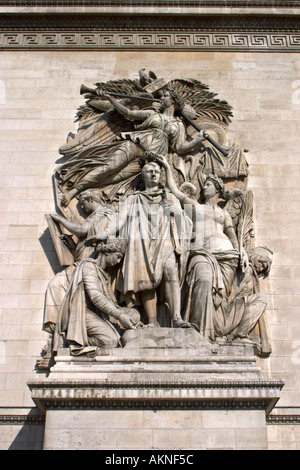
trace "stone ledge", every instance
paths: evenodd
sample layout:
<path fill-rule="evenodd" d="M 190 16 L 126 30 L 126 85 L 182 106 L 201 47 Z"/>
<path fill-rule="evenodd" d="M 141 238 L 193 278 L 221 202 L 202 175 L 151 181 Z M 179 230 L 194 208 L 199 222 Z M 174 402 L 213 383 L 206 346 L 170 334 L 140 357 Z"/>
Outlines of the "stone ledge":
<path fill-rule="evenodd" d="M 273 15 L 276 14 L 299 8 L 300 4 L 299 0 L 227 0 L 151 0 L 146 2 L 142 0 L 105 0 L 101 2 L 101 7 L 96 0 L 1 0 L 0 5 L 5 12 L 25 11 L 40 12 L 41 8 L 46 11 L 61 11 L 62 6 L 67 13 L 80 9 L 81 13 L 89 12 L 92 8 L 93 12 L 113 8 L 117 12 L 126 8 L 128 14 L 144 10 L 150 12 L 156 13 L 161 9 L 171 8 L 180 15 L 186 9 L 195 9 L 199 15 L 208 11 L 220 14 L 227 14 L 235 12 L 246 14 L 253 14 L 263 11 Z M 39 10 L 35 9 L 39 6 Z"/>
<path fill-rule="evenodd" d="M 156 381 L 142 382 L 121 382 L 89 381 L 85 380 L 75 381 L 70 379 L 69 381 L 39 381 L 27 383 L 32 393 L 32 398 L 40 412 L 44 413 L 49 409 L 72 409 L 76 408 L 85 409 L 93 408 L 104 409 L 210 409 L 218 408 L 223 409 L 264 409 L 268 415 L 280 397 L 280 391 L 285 382 L 277 380 L 261 380 L 251 381 L 243 380 L 231 381 L 221 380 L 209 381 L 205 380 L 192 382 L 188 381 L 160 382 Z"/>
<path fill-rule="evenodd" d="M 261 369 L 257 366 L 253 343 L 233 342 L 214 343 L 207 341 L 192 329 L 148 328 L 139 330 L 127 331 L 122 337 L 124 347 L 99 352 L 102 354 L 91 358 L 84 356 L 71 356 L 68 349 L 59 350 L 47 379 L 28 382 L 33 400 L 41 413 L 45 413 L 47 409 L 143 409 L 263 409 L 268 415 L 280 396 L 280 391 L 284 384 L 283 380 L 264 379 L 261 374 Z"/>
<path fill-rule="evenodd" d="M 300 416 L 298 415 L 274 415 L 272 414 L 267 416 L 267 424 L 270 425 L 289 425 L 293 424 L 300 425 Z"/>

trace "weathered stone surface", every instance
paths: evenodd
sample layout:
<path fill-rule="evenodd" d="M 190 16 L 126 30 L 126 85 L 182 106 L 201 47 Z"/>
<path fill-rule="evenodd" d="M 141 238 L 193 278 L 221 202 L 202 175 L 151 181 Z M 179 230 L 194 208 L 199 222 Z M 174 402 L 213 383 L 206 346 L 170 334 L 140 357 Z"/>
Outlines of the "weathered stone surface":
<path fill-rule="evenodd" d="M 212 347 L 211 343 L 202 339 L 195 329 L 191 328 L 176 329 L 170 328 L 143 328 L 145 329 L 129 330 L 125 331 L 122 337 L 122 344 L 124 348 L 147 349 L 158 348 L 165 349 L 163 348 L 171 349 L 169 348 L 184 349 L 193 349 L 198 350 L 200 347 L 203 348 L 203 354 L 211 352 Z"/>
<path fill-rule="evenodd" d="M 159 58 L 161 75 L 184 76 L 202 79 L 227 98 L 235 110 L 235 117 L 230 126 L 230 137 L 238 137 L 245 147 L 252 150 L 246 155 L 251 165 L 250 185 L 256 192 L 255 205 L 256 235 L 259 243 L 269 245 L 276 253 L 270 278 L 263 282 L 269 304 L 267 313 L 272 339 L 273 353 L 270 358 L 258 361 L 265 376 L 286 378 L 288 386 L 284 387 L 279 404 L 285 407 L 299 404 L 299 356 L 298 351 L 299 269 L 296 254 L 299 244 L 297 213 L 299 209 L 299 189 L 297 136 L 299 105 L 299 59 L 297 54 L 272 52 L 262 54 L 242 52 L 215 53 L 163 51 L 158 52 L 98 51 L 98 62 L 93 52 L 55 52 L 50 50 L 45 53 L 25 51 L 2 51 L 1 77 L 6 88 L 6 103 L 1 105 L 3 118 L 10 121 L 9 129 L 1 133 L 2 162 L 12 166 L 4 168 L 1 180 L 2 211 L 1 246 L 1 273 L 4 280 L 1 298 L 3 336 L 1 346 L 1 366 L 3 381 L 1 391 L 1 399 L 4 406 L 33 406 L 26 382 L 36 376 L 34 371 L 36 359 L 47 339 L 46 333 L 40 331 L 34 342 L 28 333 L 32 324 L 39 326 L 42 321 L 42 308 L 45 285 L 39 284 L 40 278 L 48 282 L 54 273 L 47 262 L 50 258 L 54 271 L 59 268 L 50 238 L 42 236 L 47 228 L 43 213 L 54 210 L 51 182 L 52 171 L 57 157 L 57 150 L 70 130 L 75 108 L 82 103 L 73 81 L 94 82 L 100 78 L 108 81 L 113 68 L 115 77 L 128 76 L 147 60 L 147 66 L 155 70 Z M 289 445 L 297 446 L 296 429 L 287 437 L 287 426 L 268 425 L 273 448 Z M 36 120 L 52 118 L 41 141 L 39 132 L 21 129 L 21 125 L 29 116 Z M 27 238 L 8 229 L 9 223 L 28 225 Z M 28 265 L 28 255 L 9 255 L 19 251 L 33 254 L 33 266 Z M 40 241 L 32 238 L 32 226 L 36 226 Z M 289 140 L 283 129 L 293 129 Z M 33 220 L 32 206 L 40 218 Z M 265 215 L 271 213 L 276 217 L 266 220 Z M 292 284 L 294 292 L 286 293 Z M 274 278 L 284 281 L 273 284 Z M 35 198 L 44 200 L 36 205 Z M 16 281 L 27 282 L 21 286 Z M 63 80 L 64 92 L 60 89 Z M 29 91 L 36 84 L 35 91 Z M 14 82 L 19 78 L 23 83 Z M 13 377 L 22 379 L 15 382 Z"/>

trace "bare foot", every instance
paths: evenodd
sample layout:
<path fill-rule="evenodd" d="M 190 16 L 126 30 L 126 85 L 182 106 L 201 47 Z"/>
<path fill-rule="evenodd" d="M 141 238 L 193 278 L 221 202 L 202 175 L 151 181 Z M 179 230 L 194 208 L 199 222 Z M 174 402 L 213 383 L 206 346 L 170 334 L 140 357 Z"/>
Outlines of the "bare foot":
<path fill-rule="evenodd" d="M 66 191 L 64 195 L 62 196 L 61 201 L 62 206 L 67 206 L 70 202 L 76 195 L 77 194 L 77 190 L 73 189 L 73 190 Z"/>

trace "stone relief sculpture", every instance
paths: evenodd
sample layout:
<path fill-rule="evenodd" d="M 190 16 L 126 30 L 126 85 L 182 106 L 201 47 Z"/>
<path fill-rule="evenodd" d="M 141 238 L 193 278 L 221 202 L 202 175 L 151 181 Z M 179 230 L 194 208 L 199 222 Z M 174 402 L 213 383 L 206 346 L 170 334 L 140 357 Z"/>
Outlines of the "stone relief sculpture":
<path fill-rule="evenodd" d="M 160 185 L 161 167 L 152 159 L 156 159 L 156 154 L 149 152 L 141 156 L 142 178 L 145 186 L 144 190 L 137 191 L 125 198 L 120 206 L 119 227 L 121 239 L 127 240 L 128 244 L 122 268 L 120 271 L 116 286 L 119 292 L 123 294 L 127 304 L 142 305 L 145 313 L 147 327 L 160 327 L 157 318 L 157 290 L 163 281 L 165 299 L 169 306 L 173 327 L 183 327 L 188 326 L 182 319 L 180 314 L 181 302 L 180 290 L 186 263 L 187 253 L 187 242 L 190 233 L 191 223 L 179 206 L 178 201 Z M 115 234 L 113 225 L 112 232 L 108 230 L 97 235 L 105 239 Z"/>
<path fill-rule="evenodd" d="M 119 306 L 113 293 L 110 279 L 104 268 L 114 266 L 120 262 L 125 252 L 126 244 L 125 240 L 115 240 L 105 243 L 98 243 L 95 250 L 98 255 L 96 260 L 91 257 L 86 258 L 77 265 L 74 271 L 71 282 L 60 309 L 55 328 L 53 349 L 54 353 L 58 347 L 68 346 L 73 355 L 87 354 L 91 356 L 96 353 L 97 349 L 114 348 L 120 344 L 120 336 L 118 329 L 126 329 L 135 328 L 140 319 L 138 311 L 134 309 Z"/>
<path fill-rule="evenodd" d="M 39 367 L 47 367 L 47 359 L 61 347 L 69 347 L 71 354 L 97 354 L 102 350 L 121 346 L 120 338 L 125 329 L 170 327 L 196 329 L 200 341 L 217 342 L 253 342 L 259 355 L 268 355 L 271 351 L 265 312 L 267 303 L 265 295 L 260 292 L 259 278 L 269 275 L 273 255 L 266 247 L 255 247 L 252 192 L 247 188 L 248 168 L 244 150 L 237 142 L 227 143 L 227 131 L 233 108 L 225 101 L 220 100 L 201 82 L 194 79 L 176 79 L 168 82 L 141 68 L 138 80 L 123 79 L 96 83 L 96 89 L 81 85 L 80 93 L 85 95 L 86 103 L 77 111 L 78 131 L 76 135 L 71 134 L 59 150 L 62 156 L 53 177 L 58 214 L 47 215 L 48 225 L 62 269 L 49 283 L 46 295 L 43 328 L 51 334 L 51 340 L 44 352 L 45 360 L 39 360 Z"/>

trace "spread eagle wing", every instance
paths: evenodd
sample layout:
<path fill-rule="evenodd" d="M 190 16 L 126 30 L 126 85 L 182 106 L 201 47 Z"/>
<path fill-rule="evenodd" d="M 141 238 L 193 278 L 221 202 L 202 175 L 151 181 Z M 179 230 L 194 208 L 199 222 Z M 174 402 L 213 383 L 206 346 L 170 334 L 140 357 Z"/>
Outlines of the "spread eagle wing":
<path fill-rule="evenodd" d="M 59 153 L 67 156 L 76 155 L 84 149 L 93 145 L 106 144 L 112 142 L 122 132 L 129 132 L 134 130 L 134 124 L 126 119 L 120 114 L 114 110 L 112 105 L 107 101 L 102 99 L 96 95 L 91 93 L 85 93 L 86 104 L 78 108 L 77 113 L 77 121 L 79 121 L 79 127 L 76 135 L 71 135 L 65 144 L 60 147 Z M 100 89 L 106 92 L 112 92 L 130 96 L 132 95 L 144 97 L 151 97 L 150 93 L 145 93 L 145 91 L 138 81 L 126 79 L 95 83 L 96 89 Z M 142 109 L 149 107 L 149 101 L 125 98 L 121 102 L 129 108 Z"/>
<path fill-rule="evenodd" d="M 96 145 L 109 143 L 116 139 L 120 132 L 127 132 L 133 129 L 133 124 L 127 120 L 114 110 L 113 110 L 97 116 L 97 119 L 86 125 L 79 127 L 78 132 L 73 138 L 68 140 L 66 144 L 62 145 L 59 149 L 59 153 L 66 156 L 74 156 L 86 148 Z"/>
<path fill-rule="evenodd" d="M 195 121 L 202 120 L 206 118 L 212 119 L 226 125 L 226 126 L 231 122 L 232 112 L 232 108 L 226 101 L 216 98 L 217 94 L 209 91 L 209 87 L 198 80 L 194 79 L 175 79 L 168 82 L 168 87 L 171 88 L 178 93 L 186 105 L 192 107 L 196 114 L 194 118 Z"/>

